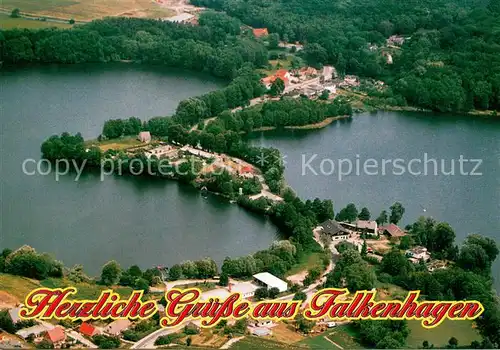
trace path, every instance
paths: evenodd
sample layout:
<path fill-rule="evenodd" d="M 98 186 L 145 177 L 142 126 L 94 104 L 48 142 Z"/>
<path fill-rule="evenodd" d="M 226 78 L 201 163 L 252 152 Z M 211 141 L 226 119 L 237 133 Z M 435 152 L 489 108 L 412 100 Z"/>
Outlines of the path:
<path fill-rule="evenodd" d="M 230 346 L 239 341 L 243 339 L 245 337 L 243 336 L 239 337 L 238 337 L 230 339 L 230 340 L 220 347 L 220 349 L 229 349 Z"/>
<path fill-rule="evenodd" d="M 212 118 L 208 118 L 203 120 L 204 124 L 204 126 L 207 126 L 209 122 L 213 121 L 214 120 L 218 118 L 216 117 L 210 117 Z M 198 129 L 198 124 L 196 124 L 188 131 L 190 132 L 194 131 Z"/>
<path fill-rule="evenodd" d="M 66 333 L 70 338 L 71 338 L 81 342 L 83 344 L 87 347 L 90 348 L 98 348 L 98 346 L 94 344 L 80 334 L 75 331 L 71 330 Z"/>
<path fill-rule="evenodd" d="M 332 344 L 342 350 L 345 349 L 330 339 L 326 336 L 324 336 L 324 340 L 325 339 Z"/>

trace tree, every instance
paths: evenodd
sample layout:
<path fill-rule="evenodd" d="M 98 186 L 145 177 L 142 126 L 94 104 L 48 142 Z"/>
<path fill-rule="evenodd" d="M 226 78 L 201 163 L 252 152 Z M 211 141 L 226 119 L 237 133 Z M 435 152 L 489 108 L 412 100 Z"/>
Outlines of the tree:
<path fill-rule="evenodd" d="M 186 341 L 186 345 L 189 346 L 190 346 L 192 342 L 192 338 L 191 337 L 187 337 Z"/>
<path fill-rule="evenodd" d="M 169 270 L 169 276 L 168 276 L 170 281 L 174 281 L 179 279 L 182 275 L 182 269 L 181 265 L 177 264 L 174 264 Z"/>
<path fill-rule="evenodd" d="M 18 8 L 16 8 L 12 10 L 10 17 L 13 18 L 17 18 L 21 17 L 20 9 Z"/>
<path fill-rule="evenodd" d="M 280 78 L 276 78 L 272 83 L 270 89 L 269 88 L 269 93 L 273 96 L 278 96 L 283 93 L 284 89 L 285 89 L 285 85 L 284 81 Z"/>
<path fill-rule="evenodd" d="M 424 349 L 430 348 L 429 347 L 429 342 L 426 340 L 424 340 L 422 345 Z"/>
<path fill-rule="evenodd" d="M 293 300 L 300 300 L 304 301 L 307 300 L 307 296 L 306 293 L 302 292 L 303 291 L 300 291 L 296 293 L 295 294 L 293 298 Z"/>
<path fill-rule="evenodd" d="M 305 319 L 303 315 L 299 313 L 299 315 L 295 318 L 296 324 L 297 329 L 306 334 L 310 333 L 310 332 L 313 328 L 315 324 L 315 323 L 306 319 Z"/>
<path fill-rule="evenodd" d="M 100 282 L 101 284 L 109 286 L 117 284 L 120 278 L 121 273 L 122 271 L 120 266 L 116 261 L 112 260 L 105 264 L 102 269 L 101 273 Z"/>
<path fill-rule="evenodd" d="M 401 203 L 397 202 L 395 202 L 390 208 L 391 212 L 390 217 L 390 223 L 397 224 L 402 218 L 404 214 L 405 210 Z"/>
<path fill-rule="evenodd" d="M 401 237 L 400 241 L 399 246 L 400 249 L 405 250 L 409 249 L 412 245 L 413 244 L 412 237 L 408 235 Z"/>
<path fill-rule="evenodd" d="M 325 90 L 327 89 L 323 90 L 320 96 L 319 95 L 319 99 L 323 100 L 325 101 L 329 99 L 329 90 Z"/>
<path fill-rule="evenodd" d="M 349 203 L 348 205 L 339 212 L 335 218 L 338 221 L 345 221 L 352 222 L 356 221 L 356 220 L 358 216 L 358 211 L 356 207 L 353 203 Z"/>
<path fill-rule="evenodd" d="M 262 287 L 255 290 L 254 296 L 256 300 L 260 300 L 268 298 L 269 294 L 268 289 L 264 287 Z"/>
<path fill-rule="evenodd" d="M 367 248 L 366 240 L 363 240 L 363 243 L 361 251 L 361 256 L 366 256 L 368 251 Z"/>
<path fill-rule="evenodd" d="M 371 215 L 370 214 L 369 210 L 365 207 L 363 207 L 360 212 L 358 216 L 358 219 L 363 220 L 370 220 Z"/>
<path fill-rule="evenodd" d="M 36 348 L 39 349 L 53 349 L 54 347 L 54 345 L 52 343 L 45 339 L 42 340 L 42 341 L 36 344 Z"/>
<path fill-rule="evenodd" d="M 272 49 L 274 49 L 278 48 L 279 44 L 279 34 L 275 33 L 273 33 L 268 36 L 269 46 Z"/>
<path fill-rule="evenodd" d="M 75 24 L 75 20 L 73 18 L 69 20 L 69 24 L 73 24 L 71 25 Z"/>
<path fill-rule="evenodd" d="M 229 282 L 229 278 L 227 273 L 223 272 L 220 276 L 219 283 L 220 286 L 228 286 Z"/>
<path fill-rule="evenodd" d="M 277 296 L 280 292 L 278 288 L 274 287 L 270 288 L 268 292 L 269 298 L 273 299 L 277 297 Z"/>
<path fill-rule="evenodd" d="M 383 225 L 387 223 L 388 221 L 388 215 L 386 210 L 383 210 L 380 214 L 376 220 L 376 221 L 378 225 Z"/>
<path fill-rule="evenodd" d="M 149 284 L 147 280 L 143 278 L 137 278 L 135 281 L 134 285 L 134 289 L 139 290 L 143 290 L 145 294 L 149 292 Z"/>
<path fill-rule="evenodd" d="M 452 348 L 456 348 L 458 345 L 458 341 L 455 337 L 451 337 L 448 342 L 449 346 Z"/>

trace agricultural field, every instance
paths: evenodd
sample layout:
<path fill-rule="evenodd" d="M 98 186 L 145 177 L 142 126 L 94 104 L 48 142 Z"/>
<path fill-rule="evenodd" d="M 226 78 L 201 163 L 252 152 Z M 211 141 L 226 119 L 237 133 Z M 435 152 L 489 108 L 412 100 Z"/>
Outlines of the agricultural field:
<path fill-rule="evenodd" d="M 438 326 L 432 329 L 426 329 L 422 327 L 420 321 L 410 320 L 407 322 L 411 332 L 407 340 L 408 347 L 415 348 L 422 348 L 423 341 L 427 340 L 430 344 L 434 344 L 435 347 L 445 347 L 451 337 L 455 337 L 458 341 L 458 346 L 468 346 L 473 340 L 481 341 L 481 337 L 475 328 L 472 321 L 456 321 L 446 320 Z"/>
<path fill-rule="evenodd" d="M 89 21 L 94 19 L 112 16 L 138 17 L 145 18 L 159 18 L 172 16 L 174 11 L 152 0 L 36 0 L 2 0 L 0 10 L 10 12 L 15 8 L 19 8 L 22 14 L 40 17 L 48 17 L 53 18 L 68 19 L 72 18 L 78 21 Z"/>
<path fill-rule="evenodd" d="M 62 28 L 70 28 L 73 26 L 68 23 L 61 23 L 57 22 L 43 21 L 35 19 L 23 18 L 11 18 L 9 15 L 0 13 L 0 29 L 26 28 L 30 29 L 49 28 L 53 27 Z"/>

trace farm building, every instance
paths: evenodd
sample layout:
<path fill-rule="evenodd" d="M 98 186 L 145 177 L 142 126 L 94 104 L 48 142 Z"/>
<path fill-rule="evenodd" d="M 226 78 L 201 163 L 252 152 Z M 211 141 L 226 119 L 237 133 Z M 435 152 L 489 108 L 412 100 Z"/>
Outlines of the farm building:
<path fill-rule="evenodd" d="M 48 330 L 44 338 L 54 345 L 57 345 L 63 343 L 66 339 L 66 335 L 63 328 L 58 326 L 52 329 Z"/>
<path fill-rule="evenodd" d="M 400 228 L 400 227 L 392 223 L 387 225 L 379 227 L 379 233 L 382 234 L 386 235 L 390 237 L 401 237 L 406 235 L 405 231 Z"/>
<path fill-rule="evenodd" d="M 318 227 L 322 233 L 324 233 L 332 237 L 332 239 L 337 240 L 345 240 L 349 238 L 350 232 L 345 228 L 338 222 L 334 220 L 327 220 L 319 225 Z"/>
<path fill-rule="evenodd" d="M 92 325 L 88 323 L 84 322 L 80 325 L 79 329 L 79 333 L 86 336 L 91 337 L 99 333 L 97 329 Z"/>
<path fill-rule="evenodd" d="M 258 328 L 254 328 L 251 330 L 252 334 L 256 335 L 257 336 L 267 336 L 272 334 L 272 332 L 269 328 L 259 327 Z"/>
<path fill-rule="evenodd" d="M 264 37 L 269 35 L 268 30 L 267 28 L 253 28 L 252 31 L 255 37 L 260 38 L 260 37 Z"/>
<path fill-rule="evenodd" d="M 111 335 L 116 336 L 120 335 L 120 334 L 131 326 L 131 322 L 127 319 L 117 319 L 109 324 L 104 328 L 105 332 Z"/>
<path fill-rule="evenodd" d="M 282 292 L 286 291 L 288 287 L 287 282 L 286 282 L 267 272 L 264 272 L 253 275 L 254 280 L 256 280 L 258 284 L 266 286 L 268 289 L 272 288 L 276 288 L 281 292 Z"/>
<path fill-rule="evenodd" d="M 149 131 L 141 131 L 138 136 L 138 140 L 144 143 L 149 143 L 151 140 L 151 135 Z"/>

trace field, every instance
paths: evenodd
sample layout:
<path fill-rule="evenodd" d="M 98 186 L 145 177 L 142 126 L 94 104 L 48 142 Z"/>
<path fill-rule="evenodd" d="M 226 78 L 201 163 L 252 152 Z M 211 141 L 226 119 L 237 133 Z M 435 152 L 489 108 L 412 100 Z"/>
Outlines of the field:
<path fill-rule="evenodd" d="M 307 349 L 308 347 L 305 345 L 301 346 L 297 344 L 289 345 L 253 336 L 248 336 L 243 339 L 237 342 L 230 347 L 231 350 L 252 350 L 256 349 L 275 350 Z"/>
<path fill-rule="evenodd" d="M 25 297 L 33 290 L 40 287 L 55 288 L 62 288 L 70 286 L 75 286 L 78 290 L 76 297 L 80 299 L 96 299 L 100 294 L 102 290 L 109 289 L 105 287 L 93 284 L 81 283 L 76 284 L 64 279 L 49 278 L 41 281 L 34 280 L 23 277 L 0 273 L 0 290 L 2 291 L 0 294 L 0 308 L 5 307 L 11 307 L 20 302 L 24 301 Z M 123 297 L 128 297 L 133 289 L 126 287 L 113 287 L 114 291 L 121 295 Z"/>
<path fill-rule="evenodd" d="M 129 136 L 118 139 L 107 140 L 101 141 L 91 140 L 86 142 L 87 145 L 96 145 L 104 152 L 111 149 L 116 150 L 122 150 L 138 146 L 145 145 L 134 136 Z"/>
<path fill-rule="evenodd" d="M 314 268 L 318 268 L 323 271 L 321 259 L 322 253 L 315 252 L 309 255 L 305 255 L 299 263 L 295 265 L 288 271 L 286 275 L 292 282 L 297 283 L 301 282 L 307 275 L 307 271 Z"/>
<path fill-rule="evenodd" d="M 434 344 L 435 347 L 443 347 L 447 345 L 450 338 L 455 337 L 458 341 L 458 346 L 468 346 L 473 340 L 481 341 L 481 338 L 477 331 L 473 328 L 473 323 L 470 321 L 454 321 L 446 320 L 436 328 L 430 329 L 426 329 L 422 327 L 419 321 L 409 320 L 408 325 L 411 331 L 407 341 L 408 346 L 414 348 L 422 348 L 422 344 L 424 340 L 428 340 L 429 344 Z"/>
<path fill-rule="evenodd" d="M 152 18 L 159 18 L 173 16 L 173 11 L 156 3 L 151 0 L 36 0 L 3 0 L 0 9 L 10 11 L 15 8 L 19 8 L 22 13 L 37 16 L 43 16 L 55 18 L 68 19 L 72 18 L 76 20 L 84 21 L 111 16 L 143 17 Z"/>
<path fill-rule="evenodd" d="M 0 13 L 0 29 L 25 28 L 33 29 L 44 28 L 56 27 L 61 28 L 70 28 L 73 26 L 68 23 L 63 23 L 44 21 L 37 20 L 33 19 L 21 18 L 11 18 L 9 15 Z"/>
<path fill-rule="evenodd" d="M 357 343 L 349 327 L 350 326 L 339 326 L 334 329 L 321 334 L 317 336 L 308 338 L 302 341 L 301 344 L 307 345 L 312 349 L 341 349 L 337 346 L 339 346 L 345 349 L 364 349 L 359 343 Z M 334 343 L 338 345 L 334 345 Z"/>

